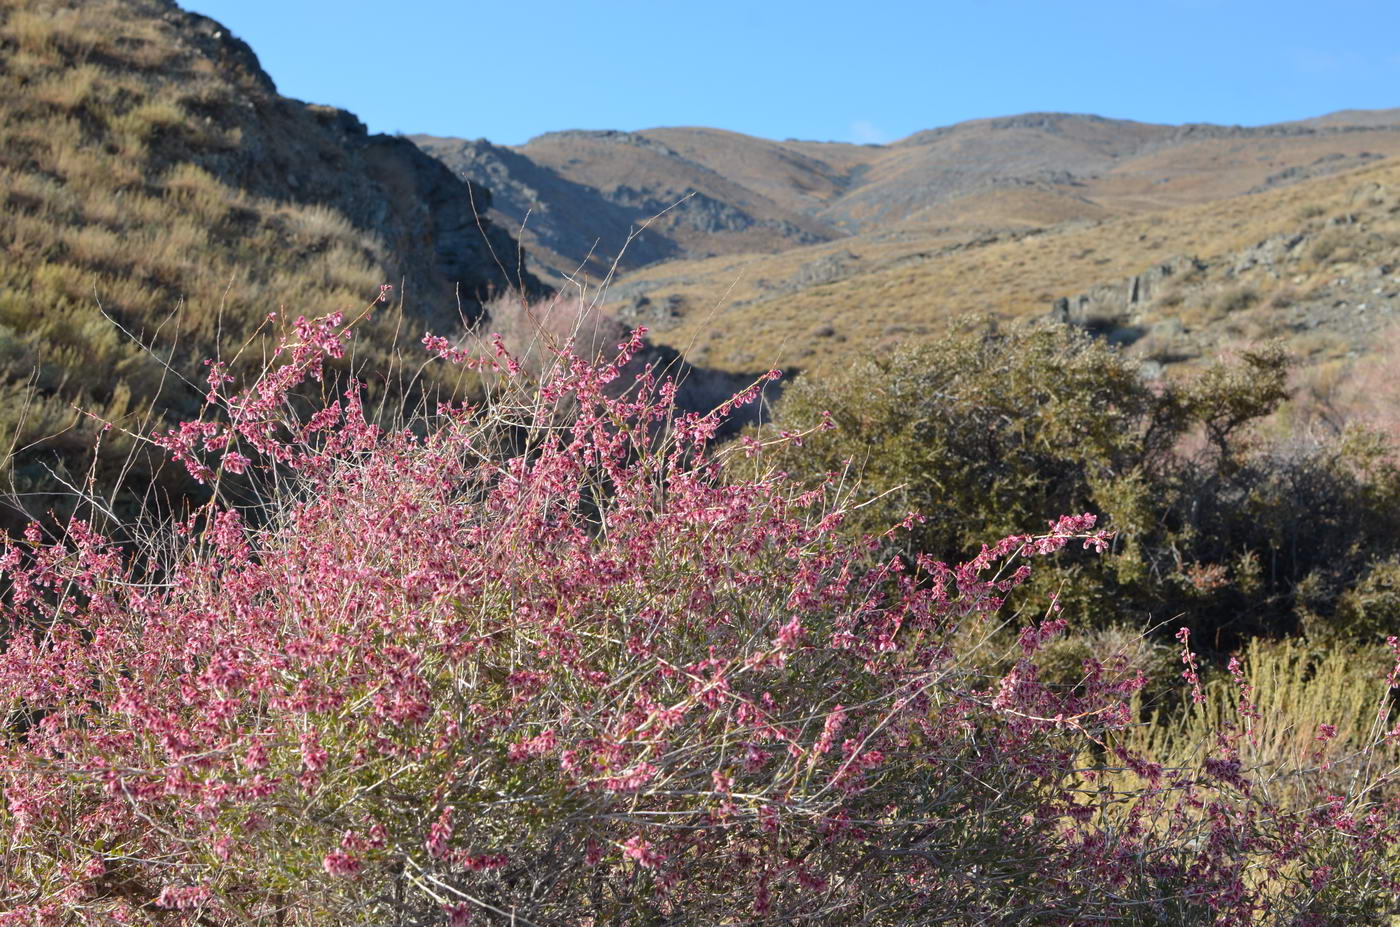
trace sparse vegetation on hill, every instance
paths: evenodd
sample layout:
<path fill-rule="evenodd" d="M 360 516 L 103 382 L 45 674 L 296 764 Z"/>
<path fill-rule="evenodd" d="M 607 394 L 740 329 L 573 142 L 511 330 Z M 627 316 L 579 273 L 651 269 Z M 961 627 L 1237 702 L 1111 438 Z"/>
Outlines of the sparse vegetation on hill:
<path fill-rule="evenodd" d="M 1400 112 L 1352 113 L 1261 129 L 1153 126 L 1054 113 L 976 121 L 881 146 L 762 141 L 709 129 L 550 133 L 518 149 L 439 138 L 418 143 L 500 187 L 493 214 L 514 227 L 534 208 L 528 254 L 479 215 L 491 198 L 404 139 L 369 135 L 351 114 L 281 98 L 245 44 L 168 0 L 0 0 L 0 480 L 12 489 L 0 525 L 0 927 L 128 924 L 209 927 L 975 924 L 1278 927 L 1400 923 L 1400 393 L 1396 393 L 1400 167 Z M 634 241 L 619 286 L 544 294 L 523 266 L 602 277 L 635 227 L 688 195 Z M 772 371 L 775 361 L 805 368 L 790 388 Z"/>
<path fill-rule="evenodd" d="M 568 131 L 547 133 L 519 146 L 414 135 L 427 152 L 497 193 L 495 217 L 505 226 L 518 228 L 536 260 L 553 274 L 574 277 L 580 269 L 598 280 L 617 258 L 625 271 L 680 258 L 777 252 L 823 240 L 911 233 L 963 241 L 993 232 L 1152 212 L 1278 188 L 1369 164 L 1400 151 L 1400 115 L 1379 111 L 1273 126 L 1154 125 L 1082 115 L 1041 113 L 972 121 L 922 132 L 890 145 L 767 140 L 709 128 L 678 127 L 628 131 Z M 649 231 L 622 251 L 631 231 L 646 223 Z"/>
<path fill-rule="evenodd" d="M 1008 319 L 1050 314 L 1056 302 L 1102 291 L 1114 297 L 1090 300 L 1103 319 L 1084 320 L 1106 332 L 1119 327 L 1139 341 L 1134 352 L 1168 364 L 1209 358 L 1222 346 L 1247 345 L 1278 337 L 1308 366 L 1360 358 L 1400 307 L 1400 254 L 1395 245 L 1400 219 L 1394 208 L 1400 168 L 1383 161 L 1374 166 L 1252 195 L 1136 216 L 989 233 L 969 241 L 948 229 L 885 231 L 772 255 L 727 257 L 661 264 L 626 275 L 611 291 L 614 311 L 632 311 L 639 296 L 669 310 L 656 327 L 656 338 L 684 349 L 695 362 L 721 368 L 779 363 L 824 370 L 838 369 L 862 352 L 936 340 L 972 312 Z M 1129 304 L 1127 284 L 1160 266 L 1200 264 L 1139 304 Z M 1239 296 L 1254 292 L 1244 308 Z"/>
<path fill-rule="evenodd" d="M 1088 328 L 1139 356 L 1163 365 L 1211 357 L 1232 346 L 1278 339 L 1287 343 L 1301 363 L 1312 367 L 1351 361 L 1374 352 L 1382 333 L 1400 318 L 1400 189 L 1393 170 L 1379 175 L 1362 175 L 1347 196 L 1316 201 L 1297 211 L 1293 229 L 1269 236 L 1244 249 L 1208 260 L 1176 259 L 1119 282 L 1104 284 L 1058 302 L 1061 320 Z"/>

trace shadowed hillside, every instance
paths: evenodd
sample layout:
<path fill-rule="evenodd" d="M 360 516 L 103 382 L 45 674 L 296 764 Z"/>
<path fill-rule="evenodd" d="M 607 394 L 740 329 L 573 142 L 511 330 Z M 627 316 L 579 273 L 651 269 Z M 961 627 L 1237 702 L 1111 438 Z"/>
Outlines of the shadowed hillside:
<path fill-rule="evenodd" d="M 402 285 L 402 305 L 371 322 L 362 352 L 387 357 L 400 327 L 416 338 L 425 327 L 447 328 L 476 313 L 480 296 L 518 284 L 512 238 L 474 214 L 490 198 L 402 139 L 373 135 L 350 113 L 280 97 L 250 49 L 217 23 L 159 0 L 0 0 L 0 357 L 0 459 L 28 514 L 43 512 L 53 501 L 39 490 L 82 479 L 94 434 L 80 408 L 126 425 L 158 409 L 188 416 L 202 401 L 201 357 L 236 355 L 259 326 L 282 331 L 288 322 L 267 317 L 286 303 L 290 316 L 358 309 L 375 300 L 381 284 Z M 98 482 L 111 482 L 132 447 L 117 431 L 106 441 Z M 146 483 L 150 475 L 137 460 L 131 482 Z"/>
<path fill-rule="evenodd" d="M 558 278 L 582 269 L 596 278 L 606 273 L 620 253 L 622 268 L 638 267 L 670 258 L 748 251 L 766 251 L 827 240 L 840 234 L 826 224 L 736 179 L 682 152 L 649 133 L 569 131 L 544 134 L 517 150 L 485 142 L 415 136 L 414 140 L 448 167 L 497 191 L 492 220 L 519 230 L 529 252 Z M 748 163 L 755 140 L 736 135 L 746 143 L 732 163 Z M 641 232 L 629 246 L 628 239 L 635 232 Z"/>

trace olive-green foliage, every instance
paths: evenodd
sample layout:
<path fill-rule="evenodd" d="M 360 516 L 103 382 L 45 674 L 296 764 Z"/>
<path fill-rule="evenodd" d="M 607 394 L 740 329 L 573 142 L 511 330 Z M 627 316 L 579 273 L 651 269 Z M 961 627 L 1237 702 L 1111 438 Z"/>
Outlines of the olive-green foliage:
<path fill-rule="evenodd" d="M 952 563 L 995 536 L 1036 530 L 1062 513 L 1095 512 L 1116 535 L 1108 557 L 1067 551 L 1027 587 L 1040 608 L 1052 593 L 1080 627 L 1190 625 L 1199 646 L 1224 652 L 1247 636 L 1292 631 L 1302 616 L 1312 630 L 1364 636 L 1400 631 L 1400 610 L 1394 607 L 1395 558 L 1400 554 L 1400 477 L 1380 439 L 1358 433 L 1320 444 L 1266 445 L 1249 428 L 1285 399 L 1286 358 L 1276 349 L 1244 353 L 1183 384 L 1150 383 L 1114 348 L 1062 327 L 966 328 L 940 345 L 864 360 L 839 377 L 796 382 L 778 405 L 776 428 L 808 428 L 828 410 L 836 429 L 811 436 L 800 450 L 783 451 L 779 466 L 810 480 L 835 472 L 856 483 L 856 498 L 875 500 L 850 512 L 846 526 L 856 533 L 878 535 L 915 510 L 926 518 L 897 543 Z"/>
<path fill-rule="evenodd" d="M 1367 637 L 1378 637 L 1391 633 L 1400 626 L 1400 558 L 1392 556 L 1374 565 L 1353 585 L 1343 593 L 1338 604 L 1336 626 L 1354 634 L 1362 634 Z"/>
<path fill-rule="evenodd" d="M 286 320 L 264 326 L 267 314 L 288 305 L 290 317 L 360 309 L 376 297 L 380 283 L 400 282 L 386 244 L 329 206 L 273 200 L 220 178 L 211 166 L 257 161 L 256 153 L 241 151 L 243 113 L 251 109 L 245 70 L 203 53 L 169 21 L 166 5 L 149 0 L 0 0 L 0 490 L 11 490 L 22 511 L 4 510 L 1 526 L 61 505 L 62 483 L 81 484 L 89 468 L 100 418 L 128 427 L 152 416 L 191 416 L 199 407 L 204 356 L 233 357 L 261 325 L 263 333 L 286 331 Z M 109 490 L 137 445 L 119 429 L 106 435 L 96 468 L 97 486 Z M 361 358 L 385 366 L 402 319 L 369 320 L 357 346 Z M 159 458 L 137 454 L 126 480 L 131 486 L 147 487 Z M 250 371 L 265 361 L 259 344 L 245 354 Z M 422 335 L 421 324 L 403 333 L 410 343 Z"/>
<path fill-rule="evenodd" d="M 1093 483 L 1132 484 L 1178 433 L 1175 409 L 1163 407 L 1130 364 L 1104 345 L 1061 329 L 1048 328 L 1010 334 L 966 330 L 942 344 L 869 359 L 834 378 L 797 381 L 777 409 L 779 421 L 793 427 L 806 424 L 828 409 L 836 430 L 814 438 L 782 461 L 792 471 L 813 474 L 850 469 L 868 495 L 883 494 L 877 502 L 858 509 L 849 525 L 876 534 L 915 510 L 927 518 L 910 539 L 915 546 L 949 561 L 990 537 L 1042 526 L 1052 515 L 1085 509 Z"/>
<path fill-rule="evenodd" d="M 1097 664 L 1125 676 L 1138 672 L 1142 674 L 1146 691 L 1153 694 L 1165 691 L 1180 681 L 1178 677 L 1182 667 L 1178 651 L 1153 637 L 1129 626 L 1116 625 L 1103 628 L 1077 629 L 1049 641 L 1036 655 L 1038 681 L 1057 687 L 1073 687 L 1082 684 L 1086 677 L 1086 665 Z"/>

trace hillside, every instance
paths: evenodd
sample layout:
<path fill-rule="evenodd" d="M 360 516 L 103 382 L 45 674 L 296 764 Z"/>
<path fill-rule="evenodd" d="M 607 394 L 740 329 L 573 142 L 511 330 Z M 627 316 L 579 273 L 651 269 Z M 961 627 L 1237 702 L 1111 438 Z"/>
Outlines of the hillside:
<path fill-rule="evenodd" d="M 639 267 L 673 258 L 748 251 L 767 251 L 836 238 L 841 233 L 786 203 L 775 200 L 763 183 L 750 185 L 728 174 L 728 166 L 753 163 L 753 139 L 745 139 L 744 151 L 718 155 L 718 170 L 648 133 L 566 131 L 544 134 L 518 149 L 477 142 L 412 135 L 414 141 L 453 170 L 494 190 L 496 208 L 486 214 L 494 221 L 518 231 L 530 255 L 559 280 L 581 269 L 596 279 L 604 275 L 621 254 L 621 268 Z M 819 184 L 823 165 L 814 161 L 810 167 Z M 629 237 L 646 225 L 645 232 L 629 243 Z"/>
<path fill-rule="evenodd" d="M 1160 126 L 1060 113 L 979 120 L 876 146 L 757 139 L 709 128 L 552 132 L 523 145 L 372 135 L 352 113 L 282 97 L 246 43 L 168 0 L 0 0 L 0 927 L 574 927 L 691 925 L 921 927 L 931 924 L 1400 925 L 1400 313 L 1400 111 L 1348 111 L 1271 127 Z M 286 4 L 265 8 L 298 57 L 349 21 L 377 31 L 349 63 L 382 84 L 394 47 L 459 68 L 346 4 L 303 31 Z M 486 72 L 482 43 L 527 33 L 471 15 L 467 36 L 442 27 L 440 5 L 430 25 Z M 706 54 L 705 83 L 725 66 L 715 42 L 691 41 Z M 641 46 L 603 17 L 606 49 Z"/>
<path fill-rule="evenodd" d="M 447 328 L 476 311 L 479 296 L 517 284 L 512 237 L 475 216 L 473 206 L 489 204 L 489 193 L 469 186 L 405 140 L 372 134 L 350 113 L 281 97 L 249 48 L 212 20 L 183 11 L 170 0 L 0 0 L 0 366 L 0 461 L 27 514 L 44 512 L 54 500 L 38 490 L 82 479 L 93 444 L 93 429 L 79 408 L 125 425 L 160 410 L 190 415 L 201 402 L 199 359 L 212 354 L 232 358 L 283 304 L 291 317 L 362 308 L 374 300 L 384 282 L 396 286 L 394 309 L 371 321 L 361 352 L 386 358 L 401 326 L 416 338 L 425 327 Z M 99 467 L 99 485 L 114 481 L 133 446 L 118 432 L 108 437 Z M 128 477 L 138 487 L 151 477 L 138 459 Z"/>
<path fill-rule="evenodd" d="M 1185 362 L 1240 340 L 1285 335 L 1319 365 L 1361 353 L 1387 317 L 1392 240 L 1390 155 L 1400 150 L 1400 111 L 1349 111 L 1274 127 L 1161 126 L 1088 116 L 1040 114 L 982 120 L 921 132 L 888 146 L 765 140 L 707 128 L 551 132 L 516 148 L 447 138 L 371 136 L 352 114 L 281 97 L 249 48 L 217 23 L 162 0 L 0 0 L 0 173 L 6 209 L 0 215 L 0 439 L 6 478 L 27 517 L 53 505 L 52 486 L 84 479 L 95 434 L 88 412 L 120 424 L 199 410 L 203 356 L 239 357 L 253 331 L 286 331 L 268 312 L 311 315 L 366 306 L 387 282 L 399 287 L 391 311 L 372 315 L 356 361 L 388 362 L 404 338 L 456 326 L 480 313 L 483 299 L 520 283 L 539 293 L 528 266 L 560 284 L 581 269 L 586 282 L 603 280 L 623 246 L 622 276 L 607 293 L 608 310 L 625 324 L 645 323 L 688 361 L 738 376 L 776 364 L 812 368 L 930 333 L 970 313 L 1034 316 L 1074 299 L 1058 316 L 1104 332 L 1157 364 Z M 1113 307 L 1095 295 L 1184 260 L 1196 269 L 1162 301 Z M 97 481 L 148 485 L 151 475 L 120 430 L 104 443 Z M 1382 186 L 1375 203 L 1352 208 L 1360 177 Z M 1272 260 L 1235 270 L 1255 249 Z M 251 367 L 262 360 L 256 347 L 242 355 Z M 1364 318 L 1345 309 L 1370 299 Z M 1374 294 L 1355 289 L 1377 274 Z"/>
<path fill-rule="evenodd" d="M 920 132 L 887 146 L 795 141 L 778 142 L 707 128 L 658 128 L 637 132 L 575 131 L 547 133 L 515 148 L 459 139 L 411 136 L 427 152 L 496 193 L 492 220 L 516 229 L 542 268 L 559 279 L 579 268 L 601 277 L 620 253 L 623 272 L 669 260 L 776 251 L 862 234 L 885 232 L 971 236 L 1002 230 L 1149 212 L 1271 189 L 1361 166 L 1400 152 L 1400 111 L 1346 111 L 1304 121 L 1270 126 L 1156 125 L 1084 115 L 1045 113 L 977 120 Z M 627 245 L 629 233 L 651 220 L 646 232 Z"/>
<path fill-rule="evenodd" d="M 1364 354 L 1376 334 L 1400 316 L 1400 206 L 1400 165 L 1391 159 L 1342 174 L 1311 179 L 1267 191 L 1146 213 L 987 232 L 973 239 L 955 230 L 895 228 L 771 255 L 730 256 L 657 265 L 629 275 L 608 291 L 609 303 L 621 318 L 645 322 L 694 361 L 717 366 L 796 365 L 804 368 L 839 365 L 911 339 L 931 338 L 970 314 L 1007 318 L 1052 315 L 1104 332 L 1153 362 L 1170 364 L 1207 356 L 1225 345 L 1283 336 L 1294 353 L 1316 365 Z M 1004 202 L 1004 192 L 986 196 L 989 204 Z"/>

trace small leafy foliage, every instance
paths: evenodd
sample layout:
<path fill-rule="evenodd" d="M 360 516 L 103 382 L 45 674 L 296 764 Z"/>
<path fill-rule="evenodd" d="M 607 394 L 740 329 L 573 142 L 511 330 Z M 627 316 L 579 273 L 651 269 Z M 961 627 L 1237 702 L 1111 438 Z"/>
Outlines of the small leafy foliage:
<path fill-rule="evenodd" d="M 900 541 L 903 549 L 950 560 L 982 539 L 1068 511 L 1094 511 L 1115 534 L 1113 558 L 1061 558 L 1027 587 L 1036 596 L 1052 594 L 1078 621 L 1099 626 L 1189 622 L 1204 646 L 1223 654 L 1251 636 L 1287 633 L 1302 623 L 1315 632 L 1379 641 L 1400 629 L 1376 599 L 1363 619 L 1346 591 L 1374 571 L 1373 562 L 1400 555 L 1400 479 L 1393 463 L 1394 449 L 1377 436 L 1353 431 L 1336 440 L 1266 442 L 1252 429 L 1283 402 L 1286 359 L 1277 349 L 1243 353 L 1184 383 L 1148 383 L 1134 363 L 1104 343 L 1061 328 L 970 328 L 943 344 L 864 361 L 842 377 L 792 385 L 779 406 L 775 430 L 809 427 L 829 417 L 838 427 L 782 454 L 781 465 L 801 481 L 817 482 L 835 474 L 875 500 L 847 522 L 854 533 L 873 531 L 915 509 L 925 520 Z"/>

